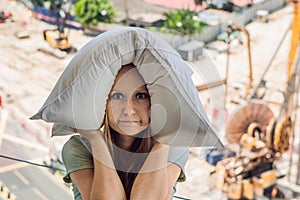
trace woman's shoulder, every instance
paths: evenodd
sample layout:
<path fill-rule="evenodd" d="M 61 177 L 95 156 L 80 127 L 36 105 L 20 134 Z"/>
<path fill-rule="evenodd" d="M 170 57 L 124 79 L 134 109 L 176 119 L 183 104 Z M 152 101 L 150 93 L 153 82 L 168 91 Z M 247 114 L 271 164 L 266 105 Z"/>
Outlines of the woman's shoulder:
<path fill-rule="evenodd" d="M 183 160 L 183 162 L 187 162 L 186 161 L 188 158 L 189 152 L 189 148 L 187 147 L 177 147 L 171 146 L 169 150 L 169 160 Z"/>
<path fill-rule="evenodd" d="M 180 175 L 177 180 L 178 182 L 182 182 L 186 180 L 185 171 L 185 166 L 187 162 L 189 154 L 189 148 L 187 147 L 175 147 L 171 146 L 169 150 L 168 162 L 170 162 L 176 164 L 181 168 L 181 172 Z"/>
<path fill-rule="evenodd" d="M 82 140 L 82 138 L 78 135 L 73 135 L 66 141 L 62 149 L 62 157 L 66 170 L 66 174 L 63 179 L 66 183 L 70 183 L 71 181 L 69 174 L 70 173 L 81 169 L 92 168 L 93 168 L 93 162 L 92 155 Z"/>
<path fill-rule="evenodd" d="M 62 151 L 62 155 L 77 155 L 75 156 L 82 155 L 89 155 L 90 153 L 90 147 L 89 143 L 78 135 L 72 135 L 65 143 L 63 146 Z"/>
<path fill-rule="evenodd" d="M 69 139 L 64 145 L 62 149 L 62 157 L 65 167 L 66 168 L 68 173 L 84 168 L 92 168 L 93 166 L 93 161 L 91 152 L 90 152 L 87 144 L 85 144 L 84 140 L 78 135 L 74 135 L 69 138 Z"/>
<path fill-rule="evenodd" d="M 63 150 L 66 149 L 77 147 L 76 148 L 83 146 L 83 143 L 82 143 L 79 135 L 72 135 L 65 143 L 63 146 Z"/>

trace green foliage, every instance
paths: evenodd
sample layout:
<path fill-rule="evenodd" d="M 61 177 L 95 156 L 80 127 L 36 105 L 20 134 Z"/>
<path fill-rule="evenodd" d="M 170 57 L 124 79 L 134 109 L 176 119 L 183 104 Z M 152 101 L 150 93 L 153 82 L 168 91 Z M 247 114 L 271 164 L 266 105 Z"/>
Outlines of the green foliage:
<path fill-rule="evenodd" d="M 203 22 L 199 20 L 196 12 L 193 12 L 186 9 L 176 9 L 164 14 L 166 18 L 165 25 L 165 27 L 181 33 L 184 34 L 192 35 L 201 32 L 206 23 Z"/>
<path fill-rule="evenodd" d="M 87 27 L 90 25 L 97 25 L 99 21 L 100 22 L 110 23 L 114 22 L 114 19 L 116 15 L 116 12 L 113 7 L 111 3 L 107 0 L 78 0 L 76 4 L 75 5 L 75 15 L 77 19 L 83 26 Z"/>

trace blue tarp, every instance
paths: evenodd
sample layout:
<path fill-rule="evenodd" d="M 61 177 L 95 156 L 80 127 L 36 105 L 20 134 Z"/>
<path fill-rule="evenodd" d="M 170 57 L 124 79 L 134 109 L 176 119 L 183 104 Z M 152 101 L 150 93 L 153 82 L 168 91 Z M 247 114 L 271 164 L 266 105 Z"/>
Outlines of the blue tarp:
<path fill-rule="evenodd" d="M 78 30 L 82 30 L 83 28 L 81 24 L 77 21 L 75 16 L 70 16 L 72 15 L 67 16 L 64 18 L 61 17 L 58 11 L 55 12 L 45 8 L 41 6 L 37 6 L 33 5 L 30 1 L 26 0 L 21 0 L 21 2 L 31 10 L 34 12 L 34 16 L 38 19 L 39 19 L 45 22 L 53 25 L 57 25 L 59 27 L 64 27 L 73 29 Z"/>

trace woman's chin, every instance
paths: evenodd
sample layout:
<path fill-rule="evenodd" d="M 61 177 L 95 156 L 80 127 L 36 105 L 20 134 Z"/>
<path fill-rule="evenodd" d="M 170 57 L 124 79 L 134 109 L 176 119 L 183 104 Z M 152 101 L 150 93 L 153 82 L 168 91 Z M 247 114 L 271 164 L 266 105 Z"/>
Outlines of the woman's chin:
<path fill-rule="evenodd" d="M 121 130 L 117 132 L 121 133 L 119 134 L 125 135 L 138 137 L 142 137 L 142 136 L 138 134 L 140 133 L 146 129 L 148 127 L 146 126 L 123 126 L 118 128 Z"/>

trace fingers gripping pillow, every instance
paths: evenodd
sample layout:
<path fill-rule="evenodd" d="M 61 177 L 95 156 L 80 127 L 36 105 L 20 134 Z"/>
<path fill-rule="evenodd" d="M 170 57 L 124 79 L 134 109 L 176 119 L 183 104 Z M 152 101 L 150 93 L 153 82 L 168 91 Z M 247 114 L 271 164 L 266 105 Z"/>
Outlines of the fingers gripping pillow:
<path fill-rule="evenodd" d="M 54 122 L 52 133 L 53 136 L 72 134 L 72 128 L 91 130 L 95 130 L 101 128 L 105 112 L 105 107 L 107 98 L 116 76 L 122 65 L 133 63 L 137 68 L 144 79 L 147 85 L 151 99 L 151 116 L 150 129 L 155 139 L 159 142 L 165 143 L 175 146 L 211 146 L 222 147 L 222 145 L 213 129 L 212 129 L 198 96 L 198 93 L 191 79 L 192 72 L 177 52 L 170 47 L 166 42 L 156 37 L 153 33 L 141 28 L 131 28 L 127 27 L 108 31 L 97 36 L 83 47 L 72 60 L 64 71 L 44 104 L 41 108 L 31 119 L 42 119 L 48 122 Z"/>

